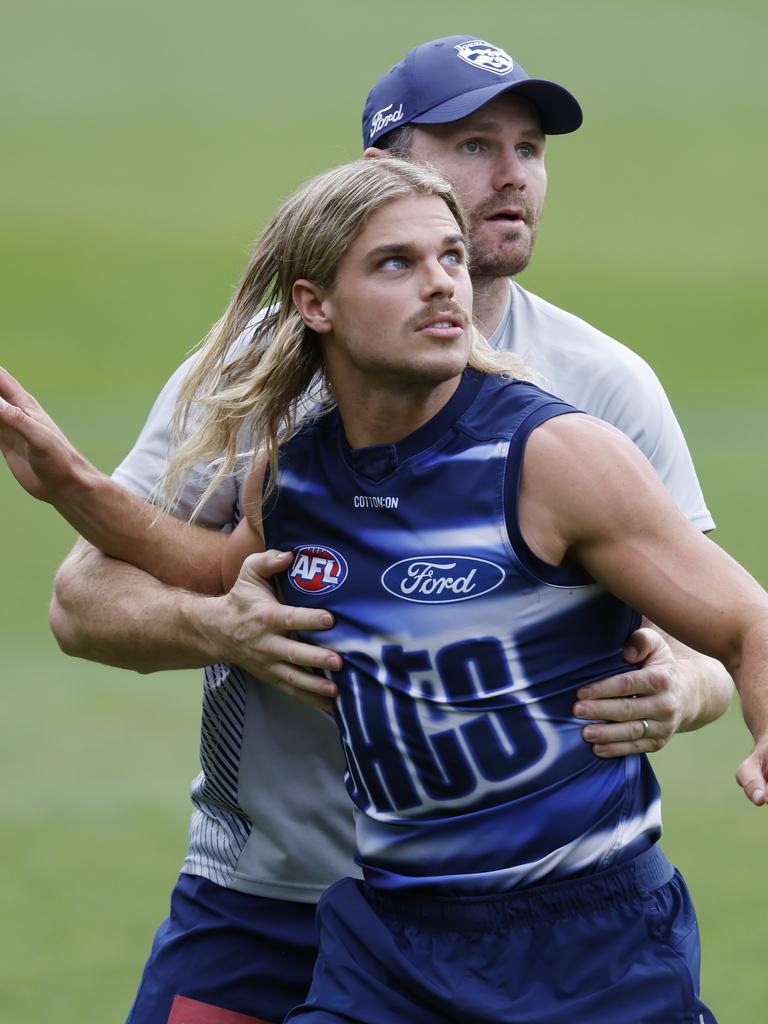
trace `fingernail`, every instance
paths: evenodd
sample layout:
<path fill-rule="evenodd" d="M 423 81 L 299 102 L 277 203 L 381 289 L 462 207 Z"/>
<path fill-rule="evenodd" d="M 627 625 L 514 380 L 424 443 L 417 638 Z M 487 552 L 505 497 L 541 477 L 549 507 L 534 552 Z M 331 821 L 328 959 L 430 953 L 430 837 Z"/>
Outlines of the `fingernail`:
<path fill-rule="evenodd" d="M 635 660 L 638 656 L 638 652 L 636 648 L 632 647 L 626 647 L 624 653 L 624 659 L 630 661 Z"/>
<path fill-rule="evenodd" d="M 587 741 L 591 741 L 597 738 L 598 734 L 596 730 L 588 727 L 583 730 L 583 736 Z"/>
<path fill-rule="evenodd" d="M 330 614 L 322 615 L 321 624 L 321 628 L 330 628 L 333 624 L 333 618 Z"/>
<path fill-rule="evenodd" d="M 576 703 L 573 710 L 575 717 L 589 717 L 587 709 L 585 705 L 581 703 Z"/>
<path fill-rule="evenodd" d="M 578 692 L 578 698 L 581 700 L 587 700 L 592 699 L 594 695 L 594 691 L 589 686 L 585 686 L 587 687 L 580 688 Z"/>
<path fill-rule="evenodd" d="M 764 805 L 765 798 L 765 794 L 764 790 L 757 789 L 751 793 L 751 799 L 754 804 L 758 806 Z"/>

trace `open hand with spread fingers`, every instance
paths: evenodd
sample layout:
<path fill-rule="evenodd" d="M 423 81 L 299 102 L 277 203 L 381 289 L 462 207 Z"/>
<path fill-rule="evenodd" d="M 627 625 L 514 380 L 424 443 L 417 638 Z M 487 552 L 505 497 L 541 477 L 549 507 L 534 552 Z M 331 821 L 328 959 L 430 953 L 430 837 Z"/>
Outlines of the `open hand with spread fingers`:
<path fill-rule="evenodd" d="M 336 684 L 320 672 L 338 671 L 343 664 L 340 655 L 330 649 L 301 641 L 295 635 L 296 631 L 318 631 L 331 628 L 335 620 L 330 613 L 321 609 L 293 607 L 279 602 L 274 590 L 273 578 L 290 567 L 293 557 L 292 552 L 269 551 L 248 555 L 234 585 L 228 593 L 210 602 L 210 612 L 199 622 L 199 628 L 211 634 L 212 644 L 220 653 L 223 660 L 240 665 L 257 678 L 321 710 L 330 711 L 338 691 Z"/>
<path fill-rule="evenodd" d="M 91 468 L 89 463 L 81 456 L 56 424 L 40 405 L 10 373 L 0 367 L 0 450 L 14 476 L 24 489 L 35 498 L 52 503 L 55 497 L 64 493 L 80 479 Z"/>

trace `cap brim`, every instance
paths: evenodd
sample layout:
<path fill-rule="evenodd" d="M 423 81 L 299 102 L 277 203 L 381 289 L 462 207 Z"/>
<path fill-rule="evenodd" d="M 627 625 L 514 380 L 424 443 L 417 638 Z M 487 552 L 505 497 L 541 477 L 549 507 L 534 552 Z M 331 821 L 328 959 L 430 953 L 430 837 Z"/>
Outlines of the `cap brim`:
<path fill-rule="evenodd" d="M 501 83 L 472 91 L 451 99 L 409 119 L 409 123 L 420 124 L 443 124 L 458 120 L 471 114 L 499 95 L 509 92 L 515 92 L 529 98 L 537 108 L 545 135 L 566 134 L 577 130 L 583 122 L 583 115 L 580 105 L 573 95 L 560 85 L 546 80 L 525 79 L 519 82 L 510 84 Z"/>

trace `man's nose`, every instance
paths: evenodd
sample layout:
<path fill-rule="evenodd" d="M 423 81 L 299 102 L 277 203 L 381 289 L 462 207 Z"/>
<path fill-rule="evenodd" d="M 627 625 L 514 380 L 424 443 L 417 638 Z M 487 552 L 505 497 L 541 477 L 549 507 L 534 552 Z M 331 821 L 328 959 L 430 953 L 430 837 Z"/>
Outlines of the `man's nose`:
<path fill-rule="evenodd" d="M 452 298 L 455 291 L 455 281 L 446 268 L 438 259 L 429 262 L 425 268 L 422 281 L 422 299 L 428 299 L 434 297 L 445 297 Z"/>
<path fill-rule="evenodd" d="M 507 149 L 502 149 L 498 154 L 492 170 L 492 185 L 495 190 L 501 192 L 510 188 L 520 191 L 524 190 L 527 184 L 526 167 L 514 147 Z"/>

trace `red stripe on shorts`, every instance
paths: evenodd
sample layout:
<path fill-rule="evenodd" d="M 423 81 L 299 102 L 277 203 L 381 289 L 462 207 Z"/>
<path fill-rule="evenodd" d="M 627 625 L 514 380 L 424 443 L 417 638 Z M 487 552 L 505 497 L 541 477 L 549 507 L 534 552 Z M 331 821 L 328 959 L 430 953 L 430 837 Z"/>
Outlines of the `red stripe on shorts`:
<path fill-rule="evenodd" d="M 260 1019 L 228 1010 L 178 995 L 176 995 L 166 1024 L 270 1024 Z"/>

